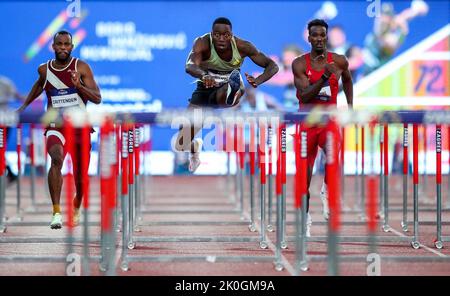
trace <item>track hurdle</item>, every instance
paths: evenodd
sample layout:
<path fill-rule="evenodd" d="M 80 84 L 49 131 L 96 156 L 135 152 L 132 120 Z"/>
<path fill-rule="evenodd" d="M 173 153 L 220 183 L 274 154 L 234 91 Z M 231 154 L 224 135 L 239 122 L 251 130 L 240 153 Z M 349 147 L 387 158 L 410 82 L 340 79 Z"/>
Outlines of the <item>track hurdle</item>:
<path fill-rule="evenodd" d="M 6 232 L 7 228 L 5 224 L 5 214 L 6 200 L 5 202 L 6 196 L 6 161 L 5 157 L 6 147 L 6 127 L 1 125 L 0 126 L 0 233 Z"/>

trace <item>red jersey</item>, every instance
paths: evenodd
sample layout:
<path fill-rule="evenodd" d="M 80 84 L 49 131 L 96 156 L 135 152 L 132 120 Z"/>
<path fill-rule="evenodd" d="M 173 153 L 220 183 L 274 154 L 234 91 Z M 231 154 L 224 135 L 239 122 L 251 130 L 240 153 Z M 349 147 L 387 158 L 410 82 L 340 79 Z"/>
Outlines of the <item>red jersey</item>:
<path fill-rule="evenodd" d="M 77 71 L 77 67 L 78 59 L 72 57 L 68 65 L 62 69 L 57 69 L 52 66 L 54 60 L 50 60 L 47 62 L 46 79 L 44 86 L 48 101 L 47 108 L 58 108 L 79 107 L 85 109 L 87 101 L 77 90 L 71 80 L 71 73 L 68 71 Z"/>
<path fill-rule="evenodd" d="M 312 107 L 315 105 L 337 105 L 338 84 L 338 80 L 333 73 L 328 80 L 324 84 L 318 95 L 313 99 L 309 103 L 305 104 L 300 103 L 300 109 L 303 107 Z M 325 68 L 320 71 L 315 70 L 311 67 L 311 63 L 310 52 L 304 55 L 306 62 L 306 74 L 311 85 L 315 83 L 320 80 L 322 75 L 324 74 Z M 332 53 L 328 51 L 327 58 L 327 63 L 333 62 Z M 297 97 L 300 101 L 300 95 L 297 89 Z"/>

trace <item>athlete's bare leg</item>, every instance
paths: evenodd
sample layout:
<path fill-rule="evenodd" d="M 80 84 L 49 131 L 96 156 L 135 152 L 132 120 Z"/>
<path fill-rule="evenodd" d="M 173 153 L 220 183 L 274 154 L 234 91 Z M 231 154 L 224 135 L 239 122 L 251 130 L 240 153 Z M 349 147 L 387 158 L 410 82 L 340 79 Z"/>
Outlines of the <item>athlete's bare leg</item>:
<path fill-rule="evenodd" d="M 188 125 L 187 126 L 181 125 L 178 135 L 176 140 L 175 147 L 177 151 L 185 152 L 189 152 L 193 153 L 197 152 L 198 147 L 192 142 L 195 136 L 202 128 L 202 126 L 198 126 Z M 188 110 L 191 111 L 195 109 L 201 109 L 201 107 L 197 105 L 191 104 L 188 105 Z"/>
<path fill-rule="evenodd" d="M 61 170 L 63 165 L 64 157 L 63 145 L 56 144 L 52 146 L 48 152 L 51 158 L 51 165 L 48 174 L 48 180 L 49 190 L 53 206 L 54 205 L 59 205 L 60 203 L 61 190 L 63 181 Z"/>
<path fill-rule="evenodd" d="M 74 177 L 75 185 L 76 189 L 76 193 L 75 197 L 73 201 L 73 206 L 78 210 L 81 206 L 83 195 L 83 182 L 88 182 L 87 177 L 88 179 L 88 168 L 85 168 L 84 172 L 83 172 L 81 167 L 82 162 L 81 155 L 81 149 L 79 149 L 74 153 L 77 153 L 75 160 L 73 161 Z M 87 166 L 89 166 L 89 162 L 88 161 Z"/>
<path fill-rule="evenodd" d="M 188 151 L 192 153 L 198 152 L 196 145 L 192 141 L 197 133 L 201 130 L 202 126 L 184 126 L 182 125 L 179 130 L 179 132 L 176 141 L 176 151 Z M 238 90 L 235 95 L 236 99 L 235 104 L 231 106 L 226 104 L 227 92 L 228 85 L 225 84 L 219 88 L 216 93 L 216 100 L 218 105 L 223 108 L 236 106 L 244 93 L 243 89 Z M 188 110 L 201 109 L 201 106 L 190 104 L 188 106 Z"/>

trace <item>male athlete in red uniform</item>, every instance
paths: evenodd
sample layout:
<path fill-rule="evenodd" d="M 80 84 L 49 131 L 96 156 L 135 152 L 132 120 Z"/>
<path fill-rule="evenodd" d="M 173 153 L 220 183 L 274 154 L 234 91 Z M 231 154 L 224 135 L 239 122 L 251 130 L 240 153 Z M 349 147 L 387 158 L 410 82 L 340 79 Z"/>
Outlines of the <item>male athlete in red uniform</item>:
<path fill-rule="evenodd" d="M 73 108 L 78 108 L 85 109 L 88 101 L 98 104 L 101 103 L 101 97 L 99 89 L 95 81 L 89 65 L 77 58 L 71 57 L 71 53 L 73 48 L 72 35 L 66 31 L 60 31 L 54 35 L 52 47 L 55 52 L 55 59 L 48 61 L 38 67 L 39 78 L 34 84 L 25 102 L 18 110 L 18 113 L 22 111 L 45 90 L 48 100 L 47 108 L 61 111 Z M 60 199 L 62 184 L 63 181 L 61 171 L 66 153 L 65 145 L 66 139 L 63 132 L 63 128 L 57 127 L 52 123 L 47 128 L 45 134 L 47 138 L 47 150 L 51 158 L 51 166 L 48 175 L 48 183 L 53 206 L 53 214 L 50 226 L 53 229 L 58 229 L 62 227 L 62 217 L 60 213 Z M 78 225 L 80 215 L 79 210 L 82 199 L 82 188 L 83 176 L 87 176 L 87 171 L 81 172 L 80 165 L 81 153 L 80 145 L 81 133 L 81 129 L 75 129 L 75 147 L 77 161 L 73 163 L 74 176 L 76 188 L 76 195 L 73 201 L 74 209 L 74 224 Z"/>
<path fill-rule="evenodd" d="M 300 102 L 300 109 L 310 108 L 319 105 L 330 106 L 336 106 L 337 102 L 338 86 L 338 81 L 342 77 L 343 88 L 349 107 L 352 108 L 353 102 L 353 84 L 351 75 L 348 68 L 348 62 L 345 56 L 326 51 L 328 24 L 322 20 L 316 19 L 308 23 L 308 30 L 309 34 L 308 39 L 312 48 L 311 52 L 296 58 L 292 64 L 295 86 L 297 89 L 297 96 Z M 309 190 L 312 174 L 312 170 L 319 146 L 325 153 L 326 135 L 326 127 L 314 126 L 307 129 L 307 150 L 308 178 L 307 231 L 306 236 L 310 237 L 310 230 L 312 222 L 309 212 L 309 201 L 310 195 Z M 326 185 L 327 181 L 326 176 L 321 191 L 321 197 L 323 205 L 323 213 L 325 220 L 329 218 L 328 197 Z"/>

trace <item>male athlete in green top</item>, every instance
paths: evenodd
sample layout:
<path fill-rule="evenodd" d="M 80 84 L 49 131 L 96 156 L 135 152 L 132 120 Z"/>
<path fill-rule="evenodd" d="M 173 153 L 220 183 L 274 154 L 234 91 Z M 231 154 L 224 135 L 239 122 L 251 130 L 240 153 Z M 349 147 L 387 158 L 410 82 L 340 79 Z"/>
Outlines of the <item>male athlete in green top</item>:
<path fill-rule="evenodd" d="M 249 57 L 255 64 L 264 68 L 264 72 L 256 78 L 245 73 L 247 82 L 255 88 L 269 79 L 278 72 L 278 67 L 275 62 L 257 49 L 252 43 L 233 36 L 231 23 L 229 19 L 221 17 L 213 21 L 212 32 L 196 38 L 186 63 L 186 72 L 197 79 L 197 87 L 192 95 L 188 108 L 200 108 L 204 107 L 221 108 L 236 106 L 244 92 L 244 85 L 239 71 L 245 57 Z M 182 127 L 176 141 L 176 150 L 181 151 L 191 151 L 189 170 L 193 173 L 200 164 L 199 154 L 202 144 L 202 139 L 192 139 L 202 127 Z"/>

